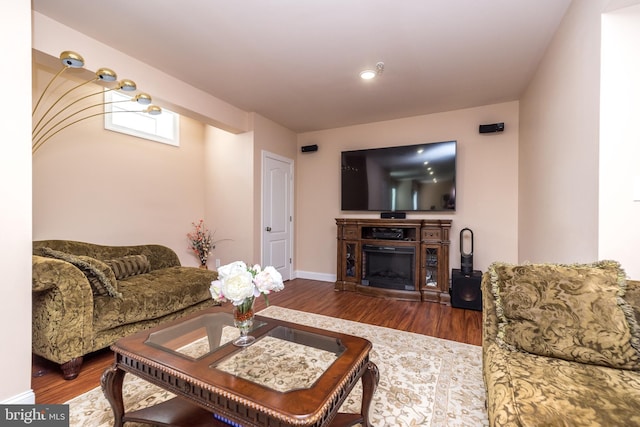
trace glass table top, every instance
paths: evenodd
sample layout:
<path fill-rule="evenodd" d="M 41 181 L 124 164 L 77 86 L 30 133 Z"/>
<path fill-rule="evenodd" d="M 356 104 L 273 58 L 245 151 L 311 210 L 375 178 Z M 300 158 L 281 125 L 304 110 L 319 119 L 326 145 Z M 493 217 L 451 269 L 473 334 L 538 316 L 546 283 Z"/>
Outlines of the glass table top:
<path fill-rule="evenodd" d="M 239 331 L 234 327 L 233 316 L 228 313 L 208 313 L 170 327 L 151 333 L 145 343 L 154 347 L 194 360 L 207 356 L 239 336 Z M 252 331 L 253 331 L 267 324 L 263 322 L 255 321 Z"/>
<path fill-rule="evenodd" d="M 311 387 L 346 349 L 339 339 L 280 325 L 270 329 L 264 334 L 254 334 L 267 325 L 268 319 L 259 320 L 255 319 L 251 334 L 257 337 L 256 342 L 250 346 L 232 352 L 224 358 L 213 363 L 209 367 L 281 392 Z M 240 334 L 235 326 L 231 313 L 208 313 L 150 334 L 145 344 L 149 345 L 194 361 L 204 358 L 225 346 L 232 346 L 231 342 Z"/>

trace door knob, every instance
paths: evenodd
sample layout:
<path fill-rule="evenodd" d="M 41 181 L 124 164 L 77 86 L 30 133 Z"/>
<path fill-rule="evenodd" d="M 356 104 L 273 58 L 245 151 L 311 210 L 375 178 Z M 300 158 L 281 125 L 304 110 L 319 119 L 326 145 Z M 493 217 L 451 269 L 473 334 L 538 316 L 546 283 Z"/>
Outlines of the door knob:
<path fill-rule="evenodd" d="M 271 232 L 272 229 L 270 229 L 272 228 L 268 226 L 264 229 L 268 232 Z"/>

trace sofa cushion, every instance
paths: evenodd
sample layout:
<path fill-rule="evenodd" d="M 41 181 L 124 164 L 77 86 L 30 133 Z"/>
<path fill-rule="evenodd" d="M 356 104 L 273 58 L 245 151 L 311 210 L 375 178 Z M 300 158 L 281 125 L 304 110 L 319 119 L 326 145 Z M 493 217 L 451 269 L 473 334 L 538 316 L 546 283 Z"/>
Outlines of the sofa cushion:
<path fill-rule="evenodd" d="M 615 261 L 603 261 L 598 263 L 569 265 L 547 264 L 512 265 L 494 262 L 489 268 L 492 292 L 495 299 L 498 318 L 498 343 L 505 348 L 573 361 L 624 369 L 640 370 L 640 333 L 632 308 L 623 298 L 625 291 L 625 273 Z"/>
<path fill-rule="evenodd" d="M 121 280 L 133 276 L 147 273 L 151 270 L 149 260 L 145 255 L 140 254 L 138 255 L 130 255 L 113 259 L 105 260 L 105 263 L 113 270 L 117 280 Z"/>
<path fill-rule="evenodd" d="M 92 257 L 80 255 L 79 259 L 87 262 L 90 266 L 103 273 L 104 277 L 108 280 L 104 281 L 98 274 L 93 273 L 85 274 L 92 288 L 94 295 L 101 296 L 121 296 L 117 291 L 117 281 L 113 270 L 105 263 Z"/>
<path fill-rule="evenodd" d="M 74 255 L 44 247 L 38 251 L 40 255 L 47 257 L 59 259 L 68 262 L 81 270 L 86 277 L 90 284 L 94 295 L 98 296 L 121 297 L 121 294 L 118 292 L 116 279 L 114 274 L 110 267 L 101 261 L 91 257 Z"/>
<path fill-rule="evenodd" d="M 217 278 L 217 272 L 191 267 L 171 267 L 158 270 L 153 270 L 147 274 L 133 276 L 118 282 L 119 290 L 122 294 L 122 298 L 118 299 L 103 297 L 96 297 L 94 303 L 94 330 L 103 331 L 123 325 L 158 318 L 181 310 L 212 298 L 209 289 L 211 282 Z"/>

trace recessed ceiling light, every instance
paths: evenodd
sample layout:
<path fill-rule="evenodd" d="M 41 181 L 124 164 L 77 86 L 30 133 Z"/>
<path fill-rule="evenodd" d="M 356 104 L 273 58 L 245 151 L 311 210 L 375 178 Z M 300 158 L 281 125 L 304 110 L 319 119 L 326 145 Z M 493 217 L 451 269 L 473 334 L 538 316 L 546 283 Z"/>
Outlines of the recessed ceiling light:
<path fill-rule="evenodd" d="M 375 78 L 376 76 L 376 72 L 372 70 L 365 70 L 360 73 L 360 77 L 365 80 L 369 80 Z"/>
<path fill-rule="evenodd" d="M 365 80 L 370 80 L 383 73 L 384 67 L 384 63 L 379 61 L 376 65 L 376 69 L 374 70 L 370 70 L 372 69 L 365 70 L 360 73 L 360 77 Z"/>

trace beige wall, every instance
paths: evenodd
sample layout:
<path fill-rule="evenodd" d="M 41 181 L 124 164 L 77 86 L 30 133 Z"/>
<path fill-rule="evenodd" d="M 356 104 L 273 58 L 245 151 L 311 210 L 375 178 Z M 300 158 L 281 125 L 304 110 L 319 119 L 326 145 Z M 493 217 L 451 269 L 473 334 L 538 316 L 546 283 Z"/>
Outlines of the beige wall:
<path fill-rule="evenodd" d="M 604 0 L 572 2 L 534 77 L 520 101 L 519 210 L 519 261 L 546 262 L 589 262 L 598 259 L 598 173 L 600 13 Z"/>
<path fill-rule="evenodd" d="M 637 50 L 640 45 L 640 5 L 628 8 L 604 15 L 603 24 L 601 108 L 600 163 L 599 255 L 601 259 L 615 259 L 621 263 L 629 277 L 640 279 L 640 265 L 638 253 L 640 238 L 640 111 L 637 104 L 640 97 L 640 57 Z"/>
<path fill-rule="evenodd" d="M 0 340 L 2 347 L 0 354 L 0 364 L 3 368 L 3 378 L 0 384 L 0 404 L 25 404 L 34 403 L 34 396 L 31 390 L 31 189 L 30 117 L 31 107 L 31 19 L 29 2 L 11 1 L 0 4 L 0 27 L 4 33 L 0 40 L 0 51 L 10 59 L 11 65 L 3 70 L 4 87 L 3 94 L 9 102 L 3 102 L 0 106 L 3 133 L 2 154 L 0 158 L 0 194 L 2 198 L 0 213 L 0 232 L 2 239 L 0 250 L 0 267 L 2 274 L 0 285 Z"/>
<path fill-rule="evenodd" d="M 253 263 L 261 263 L 261 231 L 262 163 L 261 152 L 265 150 L 291 159 L 295 159 L 296 147 L 296 135 L 291 131 L 257 114 L 251 114 L 250 126 L 255 130 L 241 134 L 233 134 L 211 127 L 207 127 L 206 140 L 206 216 L 212 228 L 216 230 L 215 239 L 230 239 L 219 243 L 212 257 L 211 266 L 215 266 L 215 259 L 219 259 L 222 265 L 237 260 L 242 260 Z"/>
<path fill-rule="evenodd" d="M 252 191 L 254 177 L 253 132 L 248 132 L 236 135 L 211 127 L 207 127 L 206 138 L 206 156 L 207 161 L 206 174 L 206 216 L 210 228 L 216 231 L 214 239 L 229 239 L 219 243 L 213 253 L 210 265 L 215 268 L 215 259 L 219 259 L 222 265 L 238 260 L 252 262 L 254 251 L 254 215 L 256 210 Z"/>
<path fill-rule="evenodd" d="M 485 271 L 492 261 L 517 262 L 517 210 L 518 178 L 517 169 L 518 147 L 518 102 L 511 102 L 462 110 L 301 134 L 298 138 L 298 146 L 318 144 L 318 152 L 299 154 L 296 163 L 296 218 L 296 252 L 298 276 L 335 281 L 336 267 L 336 232 L 335 217 L 379 217 L 379 213 L 351 213 L 340 211 L 340 152 L 344 150 L 456 140 L 458 144 L 457 173 L 457 209 L 454 214 L 425 212 L 408 214 L 408 218 L 441 218 L 453 220 L 450 268 L 456 268 L 460 266 L 459 231 L 467 226 L 473 230 L 475 239 L 474 268 Z M 506 131 L 498 134 L 478 134 L 478 124 L 504 122 Z"/>
<path fill-rule="evenodd" d="M 54 136 L 33 155 L 33 240 L 54 239 L 70 239 L 110 245 L 156 243 L 168 246 L 176 251 L 184 265 L 197 265 L 198 261 L 188 250 L 186 235 L 192 228 L 191 224 L 205 217 L 205 186 L 204 125 L 194 120 L 183 117 L 180 124 L 181 146 L 176 147 L 105 130 L 102 117 L 96 117 L 74 125 Z M 34 70 L 37 76 L 35 93 L 40 94 L 51 74 L 40 66 Z M 99 89 L 95 84 L 85 92 L 92 93 Z M 55 84 L 56 92 L 67 87 Z M 48 97 L 43 102 L 45 107 L 51 103 Z"/>
<path fill-rule="evenodd" d="M 260 218 L 261 194 L 261 151 L 266 150 L 293 159 L 297 149 L 295 133 L 257 114 L 251 114 L 249 126 L 256 130 L 234 135 L 183 116 L 180 124 L 181 144 L 179 148 L 104 130 L 101 117 L 96 117 L 70 127 L 51 138 L 34 156 L 34 239 L 71 239 L 107 244 L 161 243 L 175 249 L 184 265 L 197 265 L 197 260 L 187 248 L 186 233 L 192 230 L 192 223 L 202 218 L 215 233 L 214 239 L 226 239 L 219 243 L 211 257 L 210 267 L 214 267 L 217 258 L 222 264 L 239 259 L 255 262 L 261 262 Z M 44 99 L 42 109 L 46 108 L 61 94 L 78 83 L 69 78 L 74 72 L 70 70 L 52 86 L 52 96 Z M 56 71 L 35 63 L 36 94 L 40 94 Z M 101 89 L 97 84 L 72 92 L 81 95 L 95 93 Z M 91 103 L 101 102 L 100 95 L 89 98 Z"/>
<path fill-rule="evenodd" d="M 263 264 L 262 248 L 263 233 L 262 214 L 262 199 L 263 195 L 262 182 L 262 155 L 264 151 L 269 152 L 291 160 L 294 163 L 297 152 L 297 137 L 295 133 L 284 127 L 272 121 L 257 114 L 253 114 L 254 142 L 254 158 L 255 172 L 253 181 L 254 207 L 255 205 L 254 228 L 256 231 L 254 235 L 254 250 L 252 259 Z M 294 269 L 296 264 L 295 256 L 294 258 Z M 295 242 L 296 236 L 292 236 Z"/>
<path fill-rule="evenodd" d="M 639 207 L 631 198 L 633 178 L 638 175 L 638 82 L 637 46 L 639 38 L 638 7 L 605 16 L 609 31 L 603 41 L 601 27 L 603 13 L 640 2 L 636 0 L 573 1 L 537 71 L 520 101 L 519 214 L 519 261 L 546 262 L 587 262 L 607 258 L 619 260 L 632 278 L 640 277 L 640 268 L 637 261 Z M 603 57 L 612 61 L 601 61 L 601 46 Z M 619 24 L 627 28 L 616 28 Z"/>

